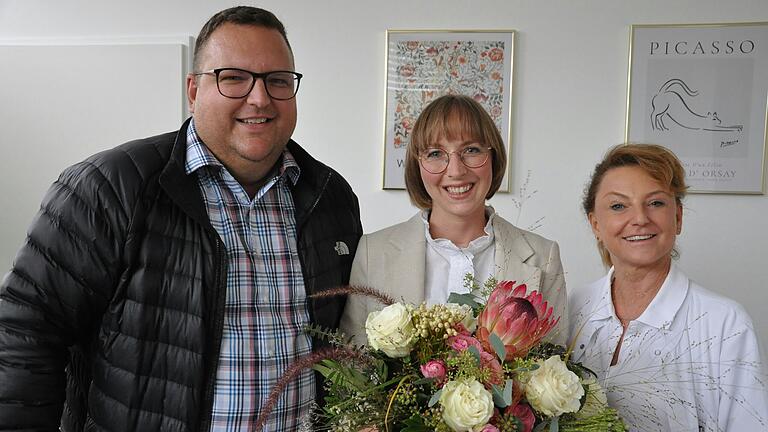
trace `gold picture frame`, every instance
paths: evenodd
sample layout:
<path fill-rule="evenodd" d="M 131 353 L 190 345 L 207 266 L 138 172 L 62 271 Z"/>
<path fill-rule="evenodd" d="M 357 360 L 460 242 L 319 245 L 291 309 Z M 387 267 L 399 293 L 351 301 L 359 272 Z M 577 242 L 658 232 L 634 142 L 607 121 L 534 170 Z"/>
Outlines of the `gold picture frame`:
<path fill-rule="evenodd" d="M 768 113 L 768 41 L 768 22 L 738 23 L 631 25 L 630 41 L 625 138 L 626 142 L 643 142 L 663 145 L 674 151 L 685 167 L 687 182 L 692 193 L 764 194 Z"/>
<path fill-rule="evenodd" d="M 419 113 L 431 100 L 448 93 L 471 95 L 485 107 L 499 128 L 509 156 L 511 148 L 511 132 L 513 65 L 515 30 L 387 30 L 386 34 L 384 148 L 383 189 L 405 189 L 404 176 L 405 155 L 410 131 Z M 510 183 L 506 174 L 499 191 L 508 191 Z"/>

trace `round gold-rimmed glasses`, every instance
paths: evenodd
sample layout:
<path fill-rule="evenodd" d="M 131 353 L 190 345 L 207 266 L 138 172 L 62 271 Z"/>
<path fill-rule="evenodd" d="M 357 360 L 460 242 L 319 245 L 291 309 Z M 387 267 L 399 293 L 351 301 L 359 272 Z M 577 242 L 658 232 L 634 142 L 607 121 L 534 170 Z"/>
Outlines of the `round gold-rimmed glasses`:
<path fill-rule="evenodd" d="M 488 160 L 493 147 L 486 147 L 471 145 L 461 149 L 448 152 L 440 148 L 428 148 L 421 152 L 419 159 L 421 166 L 427 171 L 433 174 L 439 174 L 445 171 L 449 165 L 451 153 L 458 153 L 461 162 L 468 168 L 478 168 L 483 166 Z"/>

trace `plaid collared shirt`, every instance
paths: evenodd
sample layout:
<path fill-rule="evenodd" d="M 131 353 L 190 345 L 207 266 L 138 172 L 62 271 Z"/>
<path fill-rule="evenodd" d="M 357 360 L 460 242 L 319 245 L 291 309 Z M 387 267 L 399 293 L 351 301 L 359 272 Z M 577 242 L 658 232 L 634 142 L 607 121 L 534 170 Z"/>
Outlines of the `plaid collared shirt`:
<path fill-rule="evenodd" d="M 311 338 L 302 330 L 310 321 L 298 252 L 294 205 L 290 189 L 298 180 L 300 169 L 289 152 L 285 150 L 279 168 L 251 200 L 243 188 L 199 139 L 192 121 L 187 134 L 186 173 L 197 172 L 198 181 L 211 223 L 226 246 L 228 263 L 226 302 L 221 350 L 217 372 L 213 405 L 211 431 L 251 431 L 263 404 L 278 379 L 296 359 L 311 352 Z M 265 431 L 295 431 L 308 416 L 315 392 L 314 374 L 306 370 L 282 394 L 265 427 Z"/>

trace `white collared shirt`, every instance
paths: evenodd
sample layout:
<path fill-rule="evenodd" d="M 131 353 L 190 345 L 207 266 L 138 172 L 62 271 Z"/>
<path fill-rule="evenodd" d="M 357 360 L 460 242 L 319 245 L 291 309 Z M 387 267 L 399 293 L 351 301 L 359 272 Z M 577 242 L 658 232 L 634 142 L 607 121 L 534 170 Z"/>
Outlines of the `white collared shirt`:
<path fill-rule="evenodd" d="M 658 293 L 640 317 L 630 322 L 623 340 L 617 365 L 609 366 L 622 332 L 621 324 L 616 316 L 611 297 L 612 268 L 605 277 L 583 289 L 570 293 L 571 339 L 576 336 L 572 358 L 595 372 L 608 394 L 609 404 L 618 410 L 633 431 L 749 431 L 768 430 L 768 385 L 751 319 L 740 304 L 706 290 L 688 279 L 673 263 L 671 269 Z"/>
<path fill-rule="evenodd" d="M 465 275 L 471 274 L 477 283 L 482 284 L 493 274 L 495 254 L 495 239 L 492 223 L 495 211 L 492 207 L 486 206 L 487 223 L 484 229 L 486 234 L 473 240 L 464 248 L 457 247 L 451 240 L 441 238 L 433 239 L 429 230 L 429 212 L 424 210 L 421 214 L 425 226 L 426 248 L 425 293 L 425 301 L 430 305 L 445 303 L 452 292 L 459 293 L 468 293 L 469 291 L 464 285 Z"/>

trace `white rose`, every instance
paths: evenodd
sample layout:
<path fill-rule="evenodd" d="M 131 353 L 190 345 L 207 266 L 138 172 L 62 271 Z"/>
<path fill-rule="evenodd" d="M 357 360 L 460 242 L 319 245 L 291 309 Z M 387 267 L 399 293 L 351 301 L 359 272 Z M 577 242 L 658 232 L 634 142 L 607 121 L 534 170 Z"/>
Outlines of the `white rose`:
<path fill-rule="evenodd" d="M 476 428 L 484 426 L 492 416 L 494 407 L 492 395 L 482 384 L 475 380 L 448 381 L 443 388 L 439 401 L 443 409 L 443 421 L 454 431 L 472 431 Z"/>
<path fill-rule="evenodd" d="M 477 320 L 474 316 L 472 308 L 468 305 L 461 305 L 453 303 L 447 303 L 446 307 L 449 311 L 454 313 L 458 312 L 459 315 L 464 317 L 460 321 L 464 326 L 470 333 L 474 333 L 477 325 Z"/>
<path fill-rule="evenodd" d="M 369 345 L 375 349 L 381 350 L 390 357 L 395 358 L 404 357 L 409 354 L 416 340 L 416 330 L 412 322 L 412 315 L 410 309 L 400 303 L 396 303 L 386 307 L 380 311 L 371 312 L 368 316 L 365 325 Z"/>
<path fill-rule="evenodd" d="M 575 412 L 580 408 L 580 400 L 584 393 L 584 389 L 578 376 L 567 368 L 565 363 L 556 354 L 545 361 L 538 361 L 540 368 L 530 373 L 525 388 L 526 397 L 533 409 L 547 416 L 558 416 L 564 413 Z"/>
<path fill-rule="evenodd" d="M 607 408 L 607 396 L 605 391 L 597 381 L 595 377 L 591 376 L 589 378 L 582 380 L 582 385 L 586 387 L 587 393 L 584 405 L 576 414 L 576 417 L 584 419 L 600 414 Z"/>

